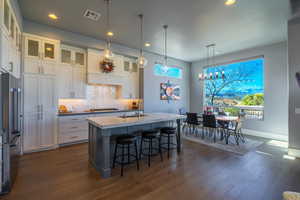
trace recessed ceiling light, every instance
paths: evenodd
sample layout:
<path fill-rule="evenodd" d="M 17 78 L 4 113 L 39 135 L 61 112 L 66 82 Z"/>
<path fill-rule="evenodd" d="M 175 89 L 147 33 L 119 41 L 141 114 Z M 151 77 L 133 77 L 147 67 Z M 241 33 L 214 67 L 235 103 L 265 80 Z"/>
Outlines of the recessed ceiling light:
<path fill-rule="evenodd" d="M 49 13 L 48 16 L 49 18 L 53 20 L 57 20 L 58 18 L 58 16 L 57 15 L 53 13 Z"/>
<path fill-rule="evenodd" d="M 114 36 L 114 33 L 112 31 L 108 31 L 106 34 L 107 36 L 112 37 Z"/>
<path fill-rule="evenodd" d="M 236 0 L 226 0 L 225 3 L 225 5 L 230 6 L 235 4 L 236 2 Z"/>
<path fill-rule="evenodd" d="M 145 47 L 150 47 L 152 45 L 148 42 L 146 42 L 145 45 Z"/>

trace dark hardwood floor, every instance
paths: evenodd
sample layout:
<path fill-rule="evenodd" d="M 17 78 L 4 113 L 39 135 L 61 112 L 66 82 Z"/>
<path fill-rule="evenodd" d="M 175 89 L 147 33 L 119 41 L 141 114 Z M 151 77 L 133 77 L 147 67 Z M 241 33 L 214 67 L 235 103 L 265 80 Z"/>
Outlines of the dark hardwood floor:
<path fill-rule="evenodd" d="M 121 200 L 133 200 L 137 199 L 146 200 L 203 200 L 281 200 L 281 193 L 286 190 L 300 191 L 300 160 L 286 160 L 282 158 L 284 150 L 265 145 L 258 148 L 259 153 L 254 151 L 242 156 L 237 155 L 192 142 L 184 141 L 184 151 L 178 156 L 174 153 L 169 161 L 164 154 L 165 161 L 161 162 L 158 155 L 150 168 L 147 167 L 146 161 L 142 162 L 140 171 L 136 171 L 135 164 L 126 168 L 124 177 L 120 177 L 119 167 L 113 171 L 113 177 L 108 179 L 102 179 L 99 175 L 88 163 L 87 144 L 83 144 L 61 148 L 56 150 L 31 154 L 22 156 L 18 178 L 13 190 L 9 195 L 1 197 L 1 199 L 12 200 L 92 200 L 98 199 Z"/>

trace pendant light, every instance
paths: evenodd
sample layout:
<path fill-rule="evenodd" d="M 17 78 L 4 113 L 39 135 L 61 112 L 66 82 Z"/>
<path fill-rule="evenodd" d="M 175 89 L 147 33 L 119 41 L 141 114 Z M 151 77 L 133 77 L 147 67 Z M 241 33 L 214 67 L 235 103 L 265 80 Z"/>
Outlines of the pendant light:
<path fill-rule="evenodd" d="M 143 14 L 142 14 L 138 15 L 138 16 L 140 20 L 140 54 L 138 60 L 137 58 L 137 62 L 140 68 L 144 68 L 147 64 L 148 60 L 147 62 L 147 59 L 144 57 L 143 52 L 144 54 L 143 49 L 144 42 L 143 37 Z"/>
<path fill-rule="evenodd" d="M 104 1 L 106 4 L 106 46 L 104 50 L 104 56 L 106 59 L 110 59 L 114 56 L 113 55 L 111 48 L 111 39 L 114 35 L 114 34 L 110 29 L 110 6 L 111 0 L 104 0 Z"/>
<path fill-rule="evenodd" d="M 168 62 L 167 58 L 168 60 L 167 53 L 167 33 L 168 25 L 165 25 L 163 26 L 164 30 L 164 58 L 163 69 L 165 72 L 168 71 Z"/>

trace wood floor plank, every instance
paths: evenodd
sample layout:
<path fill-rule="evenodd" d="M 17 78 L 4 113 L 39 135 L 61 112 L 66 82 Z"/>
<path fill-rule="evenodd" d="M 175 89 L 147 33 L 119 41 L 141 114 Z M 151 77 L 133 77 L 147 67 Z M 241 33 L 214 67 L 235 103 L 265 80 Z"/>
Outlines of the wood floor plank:
<path fill-rule="evenodd" d="M 249 200 L 281 199 L 282 192 L 286 190 L 300 191 L 300 160 L 291 161 L 282 159 L 284 151 L 264 144 L 257 150 L 271 153 L 264 155 L 254 151 L 242 156 L 230 153 L 188 141 L 184 141 L 184 151 L 178 156 L 175 151 L 169 160 L 164 154 L 164 162 L 160 161 L 159 157 L 154 157 L 150 169 L 146 162 L 142 161 L 140 171 L 136 170 L 135 165 L 126 167 L 124 177 L 120 177 L 120 168 L 112 169 L 113 177 L 106 179 L 102 179 L 95 169 L 89 165 L 88 160 L 87 144 L 81 144 L 50 151 L 29 154 L 22 156 L 17 180 L 12 192 L 8 195 L 0 197 L 4 200 L 108 200 L 172 200 L 202 200 Z"/>

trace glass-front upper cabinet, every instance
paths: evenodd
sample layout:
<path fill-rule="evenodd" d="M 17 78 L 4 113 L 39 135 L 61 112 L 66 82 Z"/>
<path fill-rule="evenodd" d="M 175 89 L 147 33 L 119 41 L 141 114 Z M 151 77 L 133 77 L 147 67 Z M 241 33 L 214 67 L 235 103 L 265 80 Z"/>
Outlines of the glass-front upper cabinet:
<path fill-rule="evenodd" d="M 82 52 L 75 52 L 75 64 L 77 65 L 84 66 L 85 64 L 85 54 Z"/>
<path fill-rule="evenodd" d="M 39 59 L 49 61 L 56 61 L 57 58 L 58 42 L 56 42 L 56 41 L 36 36 L 28 35 L 26 33 L 25 38 L 25 57 Z"/>
<path fill-rule="evenodd" d="M 41 41 L 41 40 L 35 38 L 27 37 L 26 40 L 25 46 L 26 52 L 26 56 L 28 57 L 35 58 L 39 59 L 40 57 Z"/>
<path fill-rule="evenodd" d="M 65 49 L 61 49 L 61 62 L 65 64 L 71 64 L 72 62 L 71 54 L 71 50 Z"/>
<path fill-rule="evenodd" d="M 7 0 L 4 0 L 4 24 L 8 32 L 9 32 L 10 26 L 9 28 L 10 18 L 10 10 Z"/>
<path fill-rule="evenodd" d="M 53 60 L 55 59 L 55 53 L 56 49 L 55 48 L 55 44 L 50 42 L 44 42 L 43 49 L 43 57 L 44 59 Z"/>
<path fill-rule="evenodd" d="M 64 64 L 69 64 L 74 66 L 83 67 L 85 66 L 86 60 L 86 54 L 84 49 L 79 48 L 66 45 L 61 45 L 61 63 Z"/>

